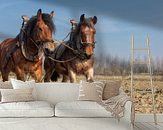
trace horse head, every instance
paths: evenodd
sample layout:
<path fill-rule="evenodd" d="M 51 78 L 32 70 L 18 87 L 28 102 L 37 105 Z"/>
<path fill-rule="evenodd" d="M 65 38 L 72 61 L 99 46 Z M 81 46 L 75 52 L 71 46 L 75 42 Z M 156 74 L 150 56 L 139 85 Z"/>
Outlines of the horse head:
<path fill-rule="evenodd" d="M 36 23 L 33 29 L 32 33 L 32 37 L 33 41 L 36 45 L 36 46 L 40 47 L 38 46 L 43 46 L 43 48 L 53 49 L 54 48 L 52 36 L 53 32 L 55 28 L 54 24 L 53 23 L 53 19 L 52 21 L 54 14 L 53 10 L 50 14 L 42 13 L 42 11 L 43 10 L 39 9 L 36 16 Z"/>
<path fill-rule="evenodd" d="M 80 48 L 88 58 L 92 56 L 94 52 L 95 44 L 95 36 L 96 30 L 94 26 L 97 22 L 97 18 L 96 16 L 88 18 L 85 18 L 84 14 L 82 14 L 80 18 L 79 27 L 78 25 L 79 29 L 78 27 L 78 32 L 80 36 L 80 43 L 79 41 L 80 45 L 81 43 Z"/>

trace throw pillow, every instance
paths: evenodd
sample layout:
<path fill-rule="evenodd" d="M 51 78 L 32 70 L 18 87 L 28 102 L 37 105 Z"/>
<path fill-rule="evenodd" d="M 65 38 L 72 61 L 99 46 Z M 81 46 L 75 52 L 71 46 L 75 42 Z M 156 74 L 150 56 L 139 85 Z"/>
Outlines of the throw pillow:
<path fill-rule="evenodd" d="M 12 85 L 14 89 L 20 89 L 33 88 L 33 90 L 32 94 L 35 100 L 37 100 L 37 92 L 35 86 L 35 80 L 28 81 L 24 81 L 26 82 L 20 80 L 14 79 L 10 79 Z"/>
<path fill-rule="evenodd" d="M 13 88 L 11 82 L 9 81 L 4 81 L 6 82 L 0 81 L 0 89 L 12 89 Z M 1 91 L 0 93 L 0 102 L 1 100 Z"/>
<path fill-rule="evenodd" d="M 81 81 L 80 84 L 81 84 L 79 90 L 79 95 L 78 100 L 83 100 L 92 101 L 96 101 L 98 102 L 102 100 L 102 95 L 104 84 L 105 83 L 100 82 L 96 82 L 88 83 L 90 82 Z"/>
<path fill-rule="evenodd" d="M 33 101 L 34 99 L 32 95 L 33 88 L 27 88 L 25 89 L 1 89 L 1 93 L 2 97 L 1 101 L 2 103 L 11 102 L 22 102 L 29 101 Z"/>
<path fill-rule="evenodd" d="M 103 92 L 103 97 L 102 95 L 103 100 L 106 100 L 110 98 L 118 95 L 119 93 L 119 89 L 121 86 L 121 81 L 113 81 L 109 80 L 104 82 L 106 83 L 105 84 Z"/>

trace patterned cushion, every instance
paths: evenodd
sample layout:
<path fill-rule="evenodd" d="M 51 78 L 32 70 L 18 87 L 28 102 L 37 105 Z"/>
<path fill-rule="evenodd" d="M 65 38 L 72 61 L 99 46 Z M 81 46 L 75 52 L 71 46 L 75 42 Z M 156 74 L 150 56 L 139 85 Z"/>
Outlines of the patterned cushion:
<path fill-rule="evenodd" d="M 105 84 L 102 82 L 95 82 L 91 83 L 83 81 L 81 81 L 79 91 L 79 95 L 78 100 L 82 100 L 93 101 L 101 101 L 102 97 L 102 95 L 103 89 Z"/>
<path fill-rule="evenodd" d="M 33 88 L 27 88 L 25 89 L 1 89 L 1 93 L 2 97 L 1 101 L 2 103 L 11 102 L 20 102 L 29 101 L 33 101 L 34 99 L 32 95 Z"/>
<path fill-rule="evenodd" d="M 121 86 L 121 81 L 113 81 L 109 80 L 104 82 L 107 84 L 105 84 L 103 92 L 103 97 L 102 95 L 103 100 L 106 100 L 110 98 L 118 95 L 119 93 L 119 89 Z"/>

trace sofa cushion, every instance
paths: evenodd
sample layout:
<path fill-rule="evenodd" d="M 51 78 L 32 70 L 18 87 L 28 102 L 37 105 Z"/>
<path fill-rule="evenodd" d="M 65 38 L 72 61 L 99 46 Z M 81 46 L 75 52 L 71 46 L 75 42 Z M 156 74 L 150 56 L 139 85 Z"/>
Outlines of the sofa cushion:
<path fill-rule="evenodd" d="M 4 81 L 6 82 L 0 81 L 0 89 L 12 89 L 13 88 L 11 82 L 9 81 Z M 1 91 L 0 93 L 0 102 L 1 100 Z"/>
<path fill-rule="evenodd" d="M 2 103 L 11 102 L 20 102 L 29 101 L 33 101 L 34 99 L 32 95 L 33 88 L 27 88 L 25 89 L 1 89 L 1 93 L 2 97 L 1 101 Z"/>
<path fill-rule="evenodd" d="M 103 89 L 105 84 L 102 82 L 96 82 L 88 83 L 90 82 L 81 81 L 79 89 L 79 95 L 78 100 L 97 101 L 101 101 L 102 99 L 102 95 Z"/>
<path fill-rule="evenodd" d="M 75 83 L 68 83 L 52 82 L 48 82 L 44 83 L 36 83 L 36 88 L 37 92 L 38 100 L 45 100 L 51 103 L 52 104 L 56 105 L 56 103 L 63 101 L 74 101 L 78 99 L 79 88 L 79 84 Z"/>
<path fill-rule="evenodd" d="M 6 82 L 0 81 L 0 89 L 12 89 L 13 88 L 11 82 L 12 81 L 4 81 Z"/>
<path fill-rule="evenodd" d="M 33 88 L 33 90 L 32 94 L 35 100 L 37 100 L 37 94 L 35 86 L 35 80 L 25 81 L 25 82 L 20 80 L 14 79 L 10 79 L 12 85 L 14 89 L 20 89 Z"/>
<path fill-rule="evenodd" d="M 1 103 L 0 106 L 0 117 L 49 117 L 54 116 L 54 110 L 52 106 L 47 102 L 43 101 L 35 101 L 31 102 L 21 102 L 5 103 Z"/>
<path fill-rule="evenodd" d="M 60 117 L 112 117 L 110 112 L 106 111 L 104 107 L 103 107 L 97 103 L 92 101 L 74 101 L 72 102 L 61 102 L 56 104 L 55 109 L 55 116 Z"/>

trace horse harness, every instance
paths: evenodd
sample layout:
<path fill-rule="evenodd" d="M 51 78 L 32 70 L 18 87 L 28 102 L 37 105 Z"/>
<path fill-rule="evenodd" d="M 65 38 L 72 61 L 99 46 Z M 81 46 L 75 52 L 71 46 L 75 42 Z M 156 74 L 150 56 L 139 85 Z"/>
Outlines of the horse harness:
<path fill-rule="evenodd" d="M 37 48 L 39 50 L 37 55 L 31 56 L 32 55 L 27 55 L 25 51 L 24 44 L 25 43 L 24 40 L 24 36 L 27 35 L 24 29 L 22 27 L 20 34 L 18 36 L 19 39 L 17 43 L 17 47 L 20 48 L 23 55 L 26 60 L 33 62 L 38 62 L 38 61 L 42 54 L 42 48 L 38 46 L 36 42 L 30 37 L 29 38 L 31 41 Z"/>
<path fill-rule="evenodd" d="M 42 53 L 41 54 L 41 49 L 34 40 L 30 37 L 29 38 L 34 45 L 39 49 L 39 51 L 38 55 L 32 56 L 27 56 L 27 55 L 24 48 L 24 36 L 27 35 L 24 29 L 25 29 L 26 24 L 28 20 L 27 16 L 23 15 L 22 17 L 23 21 L 22 26 L 20 32 L 17 36 L 16 38 L 17 40 L 16 46 L 12 49 L 10 51 L 6 57 L 6 62 L 4 66 L 4 70 L 6 66 L 7 68 L 7 63 L 8 65 L 10 58 L 13 62 L 14 65 L 15 63 L 13 57 L 13 53 L 18 49 L 20 48 L 22 53 L 22 54 L 26 60 L 33 62 L 38 62 L 40 57 L 41 57 Z"/>
<path fill-rule="evenodd" d="M 23 15 L 25 16 L 22 16 L 23 21 L 20 33 L 18 35 L 16 38 L 18 39 L 15 47 L 10 51 L 8 56 L 7 59 L 7 63 L 6 63 L 7 65 L 10 58 L 11 58 L 13 53 L 19 48 L 21 49 L 22 54 L 26 60 L 33 62 L 38 62 L 38 61 L 42 54 L 42 50 L 45 51 L 40 47 L 38 46 L 37 42 L 42 43 L 41 41 L 34 41 L 30 36 L 29 38 L 33 44 L 37 47 L 39 51 L 37 55 L 33 56 L 27 56 L 27 55 L 24 48 L 24 36 L 27 36 L 27 34 L 24 29 L 28 20 L 27 16 Z M 50 56 L 46 56 L 50 59 L 55 62 L 63 63 L 72 61 L 73 60 L 77 58 L 78 57 L 83 58 L 81 59 L 85 59 L 86 57 L 84 52 L 80 50 L 81 48 L 77 46 L 77 49 L 74 49 L 71 47 L 62 42 L 59 42 L 62 44 L 67 48 L 73 51 L 73 52 L 76 56 L 73 57 L 67 60 L 62 60 L 54 59 L 54 58 Z M 72 26 L 71 32 L 65 37 L 63 41 L 65 41 L 65 40 L 70 34 L 70 40 L 68 42 L 72 43 L 73 41 L 74 43 L 73 39 L 74 33 L 76 29 L 76 27 L 77 25 L 75 20 L 71 20 Z M 82 39 L 80 42 L 83 47 L 88 46 L 92 46 L 94 47 L 95 45 L 91 43 L 82 42 Z M 55 41 L 58 41 L 56 38 Z M 46 42 L 50 42 L 48 41 L 43 41 Z M 54 41 L 49 41 L 52 42 Z"/>
<path fill-rule="evenodd" d="M 26 37 L 28 36 L 25 30 L 24 30 L 26 25 L 28 21 L 28 17 L 25 15 L 22 16 L 23 21 L 20 33 L 19 32 L 17 46 L 21 48 L 21 51 L 25 59 L 32 62 L 38 62 L 40 58 L 41 56 L 42 58 L 43 47 L 42 49 L 43 43 L 49 42 L 53 42 L 53 40 L 48 40 L 44 41 L 38 40 L 36 41 L 31 37 L 29 35 L 28 39 L 37 47 L 38 51 L 37 55 L 32 56 L 30 55 L 27 56 L 26 51 L 25 53 L 24 43 L 25 43 L 24 39 L 25 35 Z"/>
<path fill-rule="evenodd" d="M 23 55 L 25 59 L 31 62 L 38 62 L 40 57 L 41 57 L 42 53 L 40 51 L 38 55 L 34 56 L 27 56 L 25 52 L 24 48 L 23 44 L 24 46 L 24 42 L 22 40 L 21 44 L 19 41 L 17 41 L 16 46 L 12 49 L 10 51 L 6 57 L 6 64 L 5 65 L 6 67 L 10 59 L 14 62 L 12 63 L 15 64 L 13 57 L 13 54 L 16 50 L 20 48 Z"/>
<path fill-rule="evenodd" d="M 75 31 L 76 31 L 77 24 L 75 20 L 71 19 L 73 20 L 70 20 L 70 21 L 72 25 L 71 32 L 69 33 L 68 34 L 62 41 L 61 43 L 59 40 L 55 39 L 54 40 L 65 46 L 67 48 L 71 50 L 75 55 L 75 56 L 67 60 L 59 60 L 52 57 L 48 55 L 47 57 L 53 61 L 56 62 L 60 63 L 64 63 L 69 62 L 77 58 L 78 57 L 82 59 L 87 59 L 86 54 L 85 56 L 85 52 L 81 51 L 81 46 L 77 45 L 75 50 L 73 47 L 72 47 L 66 44 L 65 43 L 64 41 L 66 40 L 69 35 L 70 35 L 70 37 L 69 41 L 66 42 L 70 43 L 74 43 L 73 39 Z M 94 49 L 95 46 L 95 42 L 90 43 L 84 42 L 81 40 L 81 35 L 80 37 L 80 41 L 79 41 L 82 46 L 82 47 L 89 46 L 93 46 Z"/>

